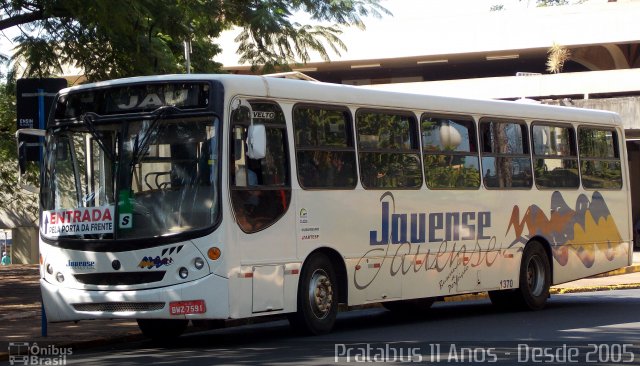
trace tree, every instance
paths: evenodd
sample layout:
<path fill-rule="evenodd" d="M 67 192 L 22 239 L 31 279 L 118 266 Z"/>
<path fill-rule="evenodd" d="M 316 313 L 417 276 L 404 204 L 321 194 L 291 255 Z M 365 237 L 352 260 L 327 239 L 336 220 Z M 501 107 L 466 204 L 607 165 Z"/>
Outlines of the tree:
<path fill-rule="evenodd" d="M 0 31 L 12 27 L 20 27 L 21 33 L 15 40 L 18 44 L 14 59 L 21 58 L 27 64 L 26 75 L 42 77 L 61 72 L 61 64 L 68 63 L 82 68 L 90 81 L 137 75 L 178 72 L 184 71 L 184 41 L 190 41 L 192 46 L 191 66 L 194 72 L 215 72 L 221 68 L 213 59 L 220 50 L 213 40 L 223 31 L 235 25 L 243 29 L 237 40 L 242 61 L 263 65 L 270 69 L 296 62 L 309 61 L 309 51 L 315 51 L 328 60 L 327 46 L 335 52 L 346 48 L 339 39 L 340 25 L 365 27 L 361 17 L 391 14 L 375 0 L 344 0 L 340 1 L 294 0 L 134 0 L 2 0 L 0 12 Z M 292 14 L 299 11 L 308 13 L 313 22 L 333 23 L 334 25 L 303 25 L 291 20 Z"/>
<path fill-rule="evenodd" d="M 16 141 L 14 135 L 16 128 L 16 118 L 15 95 L 7 90 L 6 85 L 0 85 L 0 211 L 4 211 L 10 220 L 23 222 L 37 217 L 38 206 L 37 205 L 37 195 L 32 194 L 18 188 L 17 172 L 17 152 Z"/>

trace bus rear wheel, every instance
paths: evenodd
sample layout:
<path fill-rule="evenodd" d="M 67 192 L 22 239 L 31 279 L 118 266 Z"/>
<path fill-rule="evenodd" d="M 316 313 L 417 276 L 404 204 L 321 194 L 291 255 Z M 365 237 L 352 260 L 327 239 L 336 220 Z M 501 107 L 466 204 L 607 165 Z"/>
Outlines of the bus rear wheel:
<path fill-rule="evenodd" d="M 289 321 L 293 328 L 305 334 L 316 335 L 328 333 L 334 326 L 338 310 L 338 296 L 337 279 L 332 265 L 327 256 L 320 254 L 316 254 L 311 257 L 303 267 L 298 288 L 297 312 L 289 315 Z"/>
<path fill-rule="evenodd" d="M 551 282 L 551 270 L 548 256 L 540 242 L 531 242 L 524 249 L 520 270 L 519 288 L 515 290 L 497 291 L 490 291 L 489 296 L 493 304 L 501 308 L 514 309 L 537 310 L 543 309 L 549 296 L 549 290 Z"/>
<path fill-rule="evenodd" d="M 174 339 L 180 336 L 185 331 L 189 321 L 184 319 L 137 319 L 138 325 L 143 335 L 155 341 L 166 341 Z"/>
<path fill-rule="evenodd" d="M 542 245 L 537 242 L 533 242 L 525 247 L 520 272 L 519 292 L 523 305 L 530 310 L 540 310 L 544 307 L 549 296 L 549 291 L 551 280 L 551 270 L 548 256 Z"/>

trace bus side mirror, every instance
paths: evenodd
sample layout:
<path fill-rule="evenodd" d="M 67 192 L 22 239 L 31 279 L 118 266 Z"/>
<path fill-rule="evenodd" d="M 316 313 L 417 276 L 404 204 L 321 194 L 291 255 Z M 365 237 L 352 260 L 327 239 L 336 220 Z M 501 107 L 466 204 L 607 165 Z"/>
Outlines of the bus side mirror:
<path fill-rule="evenodd" d="M 252 124 L 248 127 L 247 138 L 247 156 L 251 159 L 263 159 L 266 155 L 266 130 L 264 125 L 260 124 Z"/>
<path fill-rule="evenodd" d="M 241 98 L 237 98 L 232 101 L 231 106 L 234 116 L 234 121 L 241 121 L 245 123 L 249 123 L 246 140 L 247 148 L 246 154 L 248 158 L 257 160 L 262 159 L 266 156 L 266 139 L 267 141 L 265 125 L 253 123 L 254 115 L 251 105 L 247 100 Z M 236 151 L 240 151 L 238 148 Z"/>
<path fill-rule="evenodd" d="M 45 136 L 45 131 L 37 129 L 21 129 L 16 132 L 16 136 L 18 148 L 18 182 L 21 188 L 33 193 L 38 193 L 39 189 L 26 182 L 31 181 L 37 181 L 37 177 L 39 174 L 39 166 L 41 158 L 41 153 L 43 146 L 43 142 L 41 142 L 41 138 Z M 38 174 L 34 177 L 29 177 L 30 173 L 31 175 Z M 30 166 L 35 166 L 31 170 Z"/>
<path fill-rule="evenodd" d="M 69 156 L 69 149 L 67 144 L 57 144 L 55 152 L 56 157 L 56 161 L 64 161 L 68 160 Z"/>
<path fill-rule="evenodd" d="M 21 176 L 26 173 L 27 167 L 27 157 L 29 154 L 28 150 L 29 148 L 28 143 L 24 141 L 18 141 L 18 169 L 19 176 Z"/>

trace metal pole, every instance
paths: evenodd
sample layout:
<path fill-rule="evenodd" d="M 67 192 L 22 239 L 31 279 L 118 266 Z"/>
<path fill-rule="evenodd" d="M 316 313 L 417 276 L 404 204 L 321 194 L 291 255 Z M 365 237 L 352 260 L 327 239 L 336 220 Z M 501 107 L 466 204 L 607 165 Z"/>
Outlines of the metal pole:
<path fill-rule="evenodd" d="M 38 101 L 38 128 L 44 131 L 45 127 L 45 117 L 46 119 L 45 112 L 45 93 L 44 89 L 37 89 Z M 43 141 L 44 141 L 43 137 L 38 137 L 39 147 L 39 163 L 43 162 Z"/>
<path fill-rule="evenodd" d="M 3 252 L 9 253 L 8 248 L 8 247 L 7 231 L 3 230 L 4 238 L 4 250 Z"/>
<path fill-rule="evenodd" d="M 190 40 L 185 40 L 184 43 L 184 49 L 186 68 L 186 73 L 189 74 L 191 73 L 190 59 L 191 49 L 191 44 Z"/>

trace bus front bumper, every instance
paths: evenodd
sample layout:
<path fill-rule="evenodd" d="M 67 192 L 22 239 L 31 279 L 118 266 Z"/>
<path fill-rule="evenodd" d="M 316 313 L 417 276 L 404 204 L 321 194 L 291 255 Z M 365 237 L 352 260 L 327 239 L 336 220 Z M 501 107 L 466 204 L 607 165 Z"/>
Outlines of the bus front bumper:
<path fill-rule="evenodd" d="M 91 319 L 137 319 L 141 318 L 156 319 L 227 319 L 229 315 L 229 304 L 228 279 L 211 274 L 200 279 L 185 283 L 158 288 L 141 290 L 84 290 L 64 288 L 40 279 L 43 302 L 48 322 L 73 321 Z M 182 307 L 173 307 L 175 313 L 183 313 L 172 316 L 171 303 L 181 302 Z M 204 306 L 191 306 L 194 304 L 204 304 Z"/>

